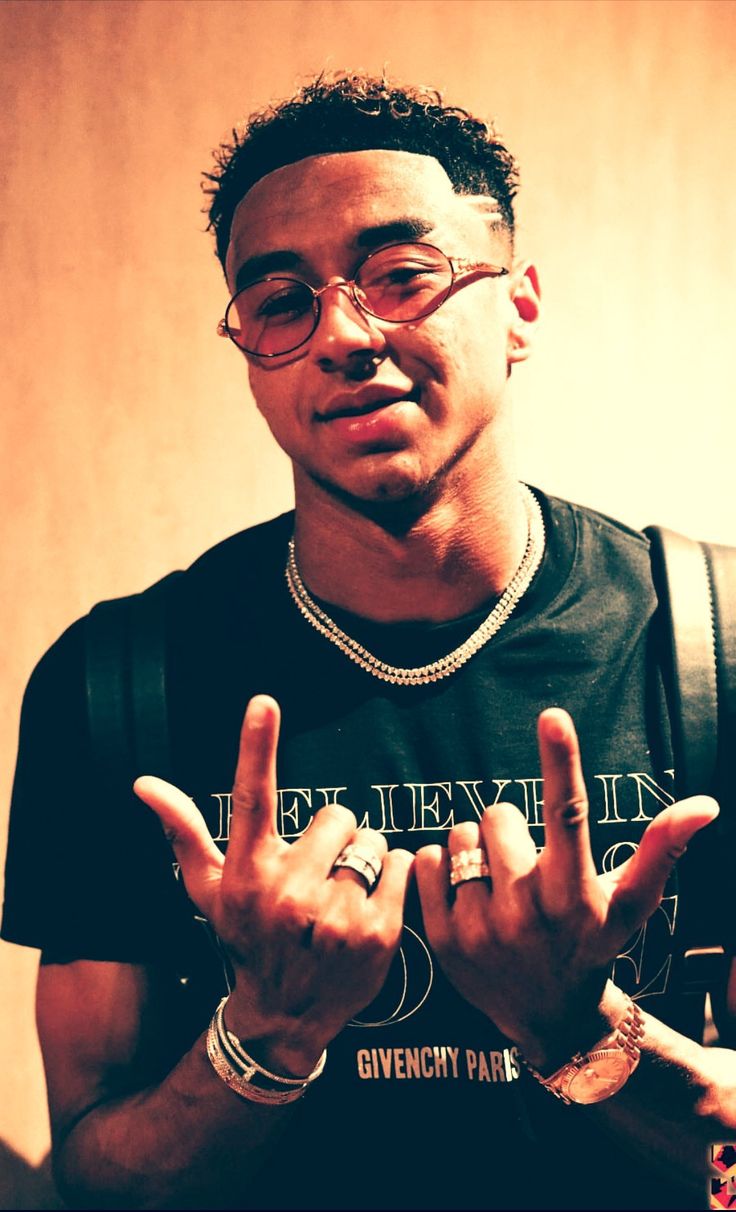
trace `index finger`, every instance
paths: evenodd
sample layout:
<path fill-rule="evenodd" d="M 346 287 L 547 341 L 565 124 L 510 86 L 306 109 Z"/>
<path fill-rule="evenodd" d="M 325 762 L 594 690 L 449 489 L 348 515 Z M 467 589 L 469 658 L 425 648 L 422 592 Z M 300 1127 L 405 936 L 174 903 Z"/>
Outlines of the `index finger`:
<path fill-rule="evenodd" d="M 538 734 L 544 789 L 545 847 L 539 861 L 545 892 L 549 894 L 551 905 L 561 908 L 587 883 L 597 877 L 591 851 L 588 818 L 588 800 L 582 769 L 578 740 L 571 716 L 561 708 L 551 708 L 541 713 L 538 722 Z"/>
<path fill-rule="evenodd" d="M 275 700 L 265 695 L 256 695 L 248 703 L 241 730 L 238 760 L 233 788 L 228 859 L 240 869 L 259 847 L 278 838 L 276 819 L 277 800 L 276 789 L 276 757 L 280 720 L 280 710 Z"/>

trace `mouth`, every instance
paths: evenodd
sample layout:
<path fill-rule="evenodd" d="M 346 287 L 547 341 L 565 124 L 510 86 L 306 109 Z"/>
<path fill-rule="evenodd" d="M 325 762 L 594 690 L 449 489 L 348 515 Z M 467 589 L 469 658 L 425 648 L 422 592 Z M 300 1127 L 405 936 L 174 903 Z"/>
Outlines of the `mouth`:
<path fill-rule="evenodd" d="M 421 396 L 421 390 L 419 386 L 415 386 L 410 392 L 387 394 L 378 394 L 376 388 L 369 394 L 357 395 L 344 403 L 339 402 L 325 413 L 317 414 L 316 419 L 319 423 L 328 422 L 340 419 L 362 417 L 389 407 L 395 404 L 409 402 L 418 404 Z"/>

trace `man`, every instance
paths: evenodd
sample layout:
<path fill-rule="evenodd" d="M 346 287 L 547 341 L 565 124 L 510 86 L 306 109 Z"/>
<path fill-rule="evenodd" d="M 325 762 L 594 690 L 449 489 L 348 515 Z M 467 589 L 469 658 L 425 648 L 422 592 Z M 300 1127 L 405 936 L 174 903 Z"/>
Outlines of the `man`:
<path fill-rule="evenodd" d="M 678 855 L 718 809 L 706 798 L 672 805 L 671 750 L 653 648 L 654 600 L 645 538 L 612 521 L 520 486 L 513 462 L 509 375 L 528 355 L 540 302 L 535 267 L 514 257 L 515 163 L 491 130 L 436 97 L 373 79 L 317 80 L 221 151 L 210 215 L 232 299 L 220 328 L 244 354 L 256 403 L 294 466 L 296 513 L 224 542 L 167 587 L 167 664 L 176 785 L 142 773 L 134 796 L 96 776 L 85 707 L 83 622 L 72 627 L 37 667 L 26 696 L 11 835 L 4 936 L 43 948 L 37 1003 L 59 1182 L 71 1206 L 313 1208 L 704 1207 L 707 1142 L 736 1136 L 736 1066 L 731 1052 L 705 1049 L 662 1021 L 677 1021 L 678 1001 L 670 975 Z"/>

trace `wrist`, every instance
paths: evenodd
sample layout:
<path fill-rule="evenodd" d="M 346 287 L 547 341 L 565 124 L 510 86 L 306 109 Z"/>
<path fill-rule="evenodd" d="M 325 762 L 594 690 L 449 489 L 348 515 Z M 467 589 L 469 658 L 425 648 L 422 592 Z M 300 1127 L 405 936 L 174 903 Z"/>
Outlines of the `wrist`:
<path fill-rule="evenodd" d="M 209 1025 L 206 1037 L 206 1050 L 208 1059 L 219 1078 L 238 1095 L 248 1101 L 272 1107 L 285 1105 L 303 1097 L 309 1087 L 323 1072 L 327 1050 L 323 1051 L 316 1065 L 307 1074 L 295 1075 L 274 1072 L 246 1050 L 239 1038 L 227 1027 L 224 1011 L 229 998 L 225 996 L 219 1004 Z"/>
<path fill-rule="evenodd" d="M 522 1039 L 516 1040 L 525 1058 L 534 1069 L 548 1077 L 575 1054 L 589 1050 L 601 1039 L 612 1031 L 625 1012 L 628 1002 L 627 995 L 608 979 L 597 999 L 582 1007 L 578 1006 L 568 1016 L 564 1022 L 558 1023 L 550 1030 L 548 1022 L 543 1032 L 539 1030 Z"/>
<path fill-rule="evenodd" d="M 607 1005 L 603 1018 L 614 1014 L 614 1008 L 620 999 L 614 995 L 620 993 L 623 1000 L 623 1014 L 616 1013 L 614 1025 L 591 1046 L 584 1051 L 579 1049 L 551 1074 L 541 1072 L 522 1054 L 521 1059 L 532 1074 L 549 1092 L 565 1103 L 589 1104 L 603 1101 L 618 1093 L 629 1079 L 639 1064 L 645 1028 L 644 1020 L 640 1009 L 632 999 L 613 986 L 607 993 Z"/>
<path fill-rule="evenodd" d="M 254 1011 L 251 1007 L 239 1000 L 236 988 L 227 1000 L 224 1015 L 228 1030 L 247 1046 L 254 1059 L 267 1068 L 288 1076 L 299 1077 L 309 1074 L 314 1068 L 332 1036 L 316 1030 L 313 1024 L 307 1026 L 301 1019 L 284 1016 L 269 1018 Z"/>

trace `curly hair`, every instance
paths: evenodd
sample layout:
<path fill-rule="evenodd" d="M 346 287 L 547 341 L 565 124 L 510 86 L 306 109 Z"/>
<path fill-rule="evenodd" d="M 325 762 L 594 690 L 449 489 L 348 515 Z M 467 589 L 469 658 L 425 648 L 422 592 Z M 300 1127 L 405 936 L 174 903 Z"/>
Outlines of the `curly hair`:
<path fill-rule="evenodd" d="M 376 149 L 394 149 L 434 156 L 446 171 L 457 193 L 489 195 L 495 198 L 510 234 L 514 231 L 513 201 L 518 187 L 518 171 L 514 158 L 497 136 L 494 128 L 458 107 L 444 105 L 439 91 L 395 84 L 386 78 L 351 73 L 328 76 L 323 72 L 291 98 L 253 114 L 243 126 L 233 129 L 231 142 L 222 143 L 214 152 L 216 171 L 204 174 L 203 190 L 212 197 L 205 210 L 209 217 L 208 230 L 214 231 L 217 255 L 224 269 L 234 211 L 249 189 L 269 172 L 312 155 Z"/>

